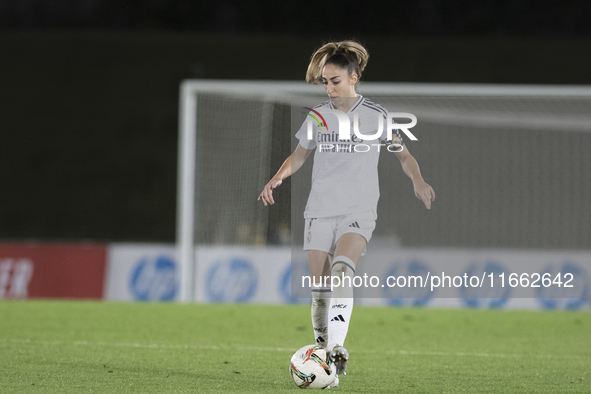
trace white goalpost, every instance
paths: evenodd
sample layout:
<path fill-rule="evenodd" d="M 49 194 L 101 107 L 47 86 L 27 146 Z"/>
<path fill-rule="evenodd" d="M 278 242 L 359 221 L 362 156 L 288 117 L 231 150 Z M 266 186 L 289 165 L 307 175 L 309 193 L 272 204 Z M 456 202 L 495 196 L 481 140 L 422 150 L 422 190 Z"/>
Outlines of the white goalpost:
<path fill-rule="evenodd" d="M 195 301 L 196 246 L 200 244 L 247 244 L 266 245 L 267 210 L 252 208 L 250 202 L 256 190 L 264 186 L 271 171 L 277 171 L 269 163 L 273 148 L 272 137 L 285 123 L 277 124 L 279 115 L 284 121 L 290 116 L 289 107 L 294 97 L 318 97 L 318 102 L 327 100 L 322 87 L 295 81 L 187 80 L 180 85 L 176 243 L 180 270 L 179 298 L 182 303 Z M 434 141 L 438 138 L 438 148 L 447 150 L 462 149 L 482 149 L 481 157 L 486 159 L 488 153 L 473 142 L 449 141 L 456 138 L 460 139 L 472 130 L 486 131 L 489 139 L 492 134 L 506 139 L 522 137 L 521 151 L 535 132 L 552 142 L 559 135 L 568 141 L 554 149 L 591 148 L 587 135 L 591 134 L 591 114 L 588 110 L 591 99 L 591 88 L 583 86 L 497 85 L 469 84 L 423 84 L 364 82 L 359 86 L 359 93 L 402 112 L 414 113 L 417 117 L 418 138 L 427 135 Z M 587 162 L 563 166 L 553 177 L 568 176 L 570 171 L 576 176 L 584 173 Z M 455 240 L 446 238 L 430 238 L 427 233 L 425 243 L 441 246 L 458 244 Z M 507 239 L 498 240 L 512 247 L 510 239 L 519 238 L 520 245 L 535 246 L 529 238 L 507 233 Z M 541 176 L 532 185 L 548 194 L 548 200 L 556 199 Z M 458 223 L 467 228 L 466 242 L 479 246 L 483 241 L 470 233 L 470 223 Z M 545 222 L 531 223 L 533 227 L 566 225 L 550 215 Z M 475 168 L 479 175 L 498 177 L 490 168 Z M 495 208 L 500 197 L 494 197 L 495 190 L 490 190 L 491 200 L 486 203 Z M 537 176 L 537 168 L 528 168 L 522 177 Z M 591 182 L 585 182 L 580 192 L 591 191 Z M 515 156 L 509 151 L 500 154 L 510 158 Z M 279 110 L 276 103 L 281 103 L 287 107 Z M 563 136 L 572 131 L 577 137 Z M 444 163 L 437 163 L 437 167 L 451 166 Z M 250 205 L 241 205 L 245 198 Z M 469 201 L 462 204 L 469 207 Z"/>

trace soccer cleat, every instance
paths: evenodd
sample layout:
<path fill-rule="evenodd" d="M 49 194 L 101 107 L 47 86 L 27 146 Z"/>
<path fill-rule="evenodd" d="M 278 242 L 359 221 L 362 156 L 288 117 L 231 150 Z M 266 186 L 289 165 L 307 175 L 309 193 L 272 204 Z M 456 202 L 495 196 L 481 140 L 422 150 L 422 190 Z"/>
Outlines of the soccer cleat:
<path fill-rule="evenodd" d="M 339 381 L 338 376 L 335 376 L 335 380 L 327 387 L 326 388 L 328 389 L 333 388 L 337 388 L 339 384 Z"/>
<path fill-rule="evenodd" d="M 330 357 L 331 361 L 335 363 L 337 376 L 338 375 L 342 374 L 346 375 L 346 369 L 347 363 L 349 356 L 348 352 L 343 346 L 337 345 L 330 352 Z"/>

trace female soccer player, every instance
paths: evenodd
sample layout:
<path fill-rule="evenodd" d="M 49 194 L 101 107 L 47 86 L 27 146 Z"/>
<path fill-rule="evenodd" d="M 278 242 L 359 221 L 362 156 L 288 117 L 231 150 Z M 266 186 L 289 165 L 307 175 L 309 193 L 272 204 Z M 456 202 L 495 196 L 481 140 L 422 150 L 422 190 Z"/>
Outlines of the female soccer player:
<path fill-rule="evenodd" d="M 377 166 L 380 148 L 396 153 L 404 172 L 412 179 L 415 195 L 429 210 L 435 198 L 434 190 L 423 180 L 417 162 L 403 142 L 397 129 L 392 135 L 392 140 L 386 141 L 385 131 L 378 141 L 365 141 L 354 134 L 353 122 L 357 123 L 358 131 L 367 136 L 374 134 L 379 130 L 378 123 L 380 118 L 385 129 L 387 110 L 356 93 L 361 75 L 368 61 L 369 55 L 363 46 L 353 41 L 342 41 L 325 44 L 312 55 L 306 76 L 306 82 L 313 84 L 323 83 L 329 100 L 315 107 L 310 113 L 318 115 L 324 110 L 340 110 L 348 117 L 351 125 L 350 139 L 339 140 L 339 122 L 333 114 L 323 115 L 328 127 L 313 126 L 313 139 L 308 139 L 308 126 L 305 121 L 296 136 L 299 140 L 298 146 L 264 188 L 258 199 L 266 205 L 275 203 L 272 192 L 283 180 L 297 171 L 315 149 L 311 190 L 304 214 L 305 221 L 304 250 L 308 250 L 308 259 L 310 274 L 315 283 L 322 283 L 321 279 L 329 275 L 353 279 L 357 262 L 364 253 L 375 226 L 379 190 Z M 348 353 L 343 346 L 348 329 L 353 305 L 353 288 L 344 279 L 338 287 L 312 287 L 312 322 L 316 343 L 326 347 L 337 367 L 337 374 L 345 373 Z"/>

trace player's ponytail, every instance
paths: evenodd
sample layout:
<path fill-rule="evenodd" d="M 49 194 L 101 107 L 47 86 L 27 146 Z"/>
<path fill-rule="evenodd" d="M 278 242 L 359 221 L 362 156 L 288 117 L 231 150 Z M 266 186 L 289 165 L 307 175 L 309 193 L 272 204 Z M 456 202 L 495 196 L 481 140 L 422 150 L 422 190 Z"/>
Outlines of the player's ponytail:
<path fill-rule="evenodd" d="M 331 42 L 324 45 L 313 54 L 306 74 L 306 82 L 310 84 L 318 84 L 321 79 L 323 67 L 327 64 L 332 64 L 348 71 L 349 77 L 355 72 L 358 76 L 358 82 L 361 77 L 361 75 L 367 64 L 369 55 L 366 49 L 360 43 L 353 41 L 343 41 L 339 42 Z"/>

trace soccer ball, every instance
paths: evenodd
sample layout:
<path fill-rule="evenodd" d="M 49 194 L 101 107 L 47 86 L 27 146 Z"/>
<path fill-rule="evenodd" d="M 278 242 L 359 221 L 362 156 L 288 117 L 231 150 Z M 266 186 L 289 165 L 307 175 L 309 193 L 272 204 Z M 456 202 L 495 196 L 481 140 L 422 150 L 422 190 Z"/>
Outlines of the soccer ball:
<path fill-rule="evenodd" d="M 315 345 L 307 345 L 295 352 L 291 359 L 290 372 L 295 384 L 302 389 L 313 388 L 324 389 L 333 383 L 336 377 L 336 367 L 329 358 L 329 354 L 324 347 Z"/>

